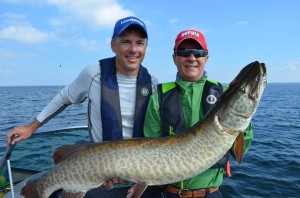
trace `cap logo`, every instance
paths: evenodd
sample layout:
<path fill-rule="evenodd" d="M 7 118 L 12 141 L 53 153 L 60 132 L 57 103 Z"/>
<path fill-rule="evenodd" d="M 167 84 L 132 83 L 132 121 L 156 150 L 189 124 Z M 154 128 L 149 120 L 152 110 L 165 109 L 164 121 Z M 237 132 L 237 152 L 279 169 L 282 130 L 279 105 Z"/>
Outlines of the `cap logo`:
<path fill-rule="evenodd" d="M 131 19 L 127 19 L 120 22 L 121 24 L 126 23 L 131 21 L 140 23 L 143 27 L 144 25 L 144 23 L 134 18 L 129 18 Z"/>
<path fill-rule="evenodd" d="M 200 37 L 199 33 L 198 33 L 194 31 L 186 31 L 182 33 L 181 36 L 182 37 L 189 35 L 191 35 L 195 36 Z"/>

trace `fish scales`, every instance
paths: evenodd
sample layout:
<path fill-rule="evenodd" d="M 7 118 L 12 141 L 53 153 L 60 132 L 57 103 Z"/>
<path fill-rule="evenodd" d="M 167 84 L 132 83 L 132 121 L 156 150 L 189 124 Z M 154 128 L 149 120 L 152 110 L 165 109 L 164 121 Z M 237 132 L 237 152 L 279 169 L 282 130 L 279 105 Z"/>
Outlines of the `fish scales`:
<path fill-rule="evenodd" d="M 208 128 L 207 131 L 198 131 L 196 140 L 194 132 L 186 133 L 178 136 L 174 136 L 166 138 L 159 138 L 162 140 L 152 139 L 146 139 L 139 143 L 135 140 L 121 141 L 105 147 L 92 147 L 87 149 L 83 152 L 65 160 L 57 166 L 62 166 L 61 171 L 55 171 L 60 168 L 55 169 L 46 176 L 45 181 L 46 187 L 53 191 L 57 190 L 65 186 L 69 189 L 89 189 L 91 186 L 96 187 L 106 180 L 112 178 L 120 178 L 135 182 L 143 181 L 150 185 L 157 185 L 179 181 L 193 176 L 198 173 L 203 171 L 211 166 L 215 163 L 214 157 L 220 158 L 229 150 L 236 136 L 230 135 Z M 222 142 L 228 142 L 228 144 L 222 144 Z M 80 183 L 76 182 L 79 180 L 83 182 Z M 135 167 L 134 172 L 131 168 Z M 52 185 L 57 182 L 58 185 Z M 126 150 L 122 149 L 126 146 Z M 204 147 L 206 149 L 198 149 Z M 199 164 L 202 164 L 201 169 Z M 50 188 L 51 185 L 54 187 Z"/>
<path fill-rule="evenodd" d="M 245 67 L 230 85 L 228 89 L 222 95 L 214 108 L 209 112 L 208 116 L 184 133 L 168 137 L 154 138 L 144 138 L 124 140 L 104 143 L 90 144 L 85 145 L 84 148 L 65 159 L 35 183 L 29 184 L 23 188 L 22 193 L 25 197 L 33 198 L 28 191 L 33 189 L 39 195 L 35 197 L 47 198 L 54 191 L 60 189 L 69 190 L 80 190 L 85 193 L 89 189 L 97 187 L 107 180 L 113 178 L 118 178 L 138 183 L 144 183 L 147 185 L 159 185 L 171 183 L 190 178 L 199 174 L 209 168 L 219 160 L 232 146 L 237 136 L 245 130 L 257 108 L 266 83 L 266 69 L 264 65 L 257 62 L 254 62 Z"/>

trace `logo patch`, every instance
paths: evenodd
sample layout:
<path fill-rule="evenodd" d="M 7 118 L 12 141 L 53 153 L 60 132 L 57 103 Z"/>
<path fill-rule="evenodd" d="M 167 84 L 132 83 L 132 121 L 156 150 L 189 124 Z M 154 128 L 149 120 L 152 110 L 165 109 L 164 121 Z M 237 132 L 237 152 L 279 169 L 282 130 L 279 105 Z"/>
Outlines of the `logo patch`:
<path fill-rule="evenodd" d="M 206 98 L 206 102 L 210 104 L 215 104 L 217 100 L 217 98 L 213 95 L 208 95 Z"/>
<path fill-rule="evenodd" d="M 144 96 L 148 96 L 149 94 L 149 90 L 148 89 L 144 87 L 144 88 L 141 89 L 141 95 Z"/>

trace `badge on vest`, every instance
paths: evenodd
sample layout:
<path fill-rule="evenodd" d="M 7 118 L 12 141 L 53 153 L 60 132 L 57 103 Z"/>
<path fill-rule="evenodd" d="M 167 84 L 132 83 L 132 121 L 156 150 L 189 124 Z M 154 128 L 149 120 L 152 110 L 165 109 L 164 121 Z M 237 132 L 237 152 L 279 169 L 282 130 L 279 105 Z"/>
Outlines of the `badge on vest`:
<path fill-rule="evenodd" d="M 149 91 L 148 88 L 144 87 L 141 89 L 141 95 L 144 96 L 148 96 L 149 95 Z"/>
<path fill-rule="evenodd" d="M 217 99 L 214 95 L 208 95 L 206 98 L 206 102 L 210 104 L 211 104 L 211 105 L 216 103 Z"/>

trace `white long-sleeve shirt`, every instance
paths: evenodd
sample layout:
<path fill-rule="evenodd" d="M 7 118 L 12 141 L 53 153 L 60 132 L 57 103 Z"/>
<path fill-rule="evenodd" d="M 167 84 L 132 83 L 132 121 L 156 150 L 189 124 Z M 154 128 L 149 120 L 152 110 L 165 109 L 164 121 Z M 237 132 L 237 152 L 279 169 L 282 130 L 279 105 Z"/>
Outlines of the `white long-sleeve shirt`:
<path fill-rule="evenodd" d="M 89 100 L 90 104 L 90 118 L 91 126 L 90 131 L 94 142 L 98 142 L 102 141 L 102 133 L 101 110 L 101 84 L 100 80 L 101 72 L 99 64 L 85 67 L 74 81 L 63 89 L 61 91 L 43 110 L 37 117 L 36 119 L 40 122 L 44 124 L 65 109 L 68 105 L 73 104 L 79 103 L 87 99 Z M 132 138 L 133 131 L 135 106 L 136 96 L 136 83 L 137 77 L 127 76 L 121 74 L 117 72 L 117 78 L 119 89 L 120 102 L 122 122 L 123 134 L 123 138 Z M 152 92 L 156 92 L 156 87 L 158 83 L 157 78 L 151 75 L 152 87 Z"/>

